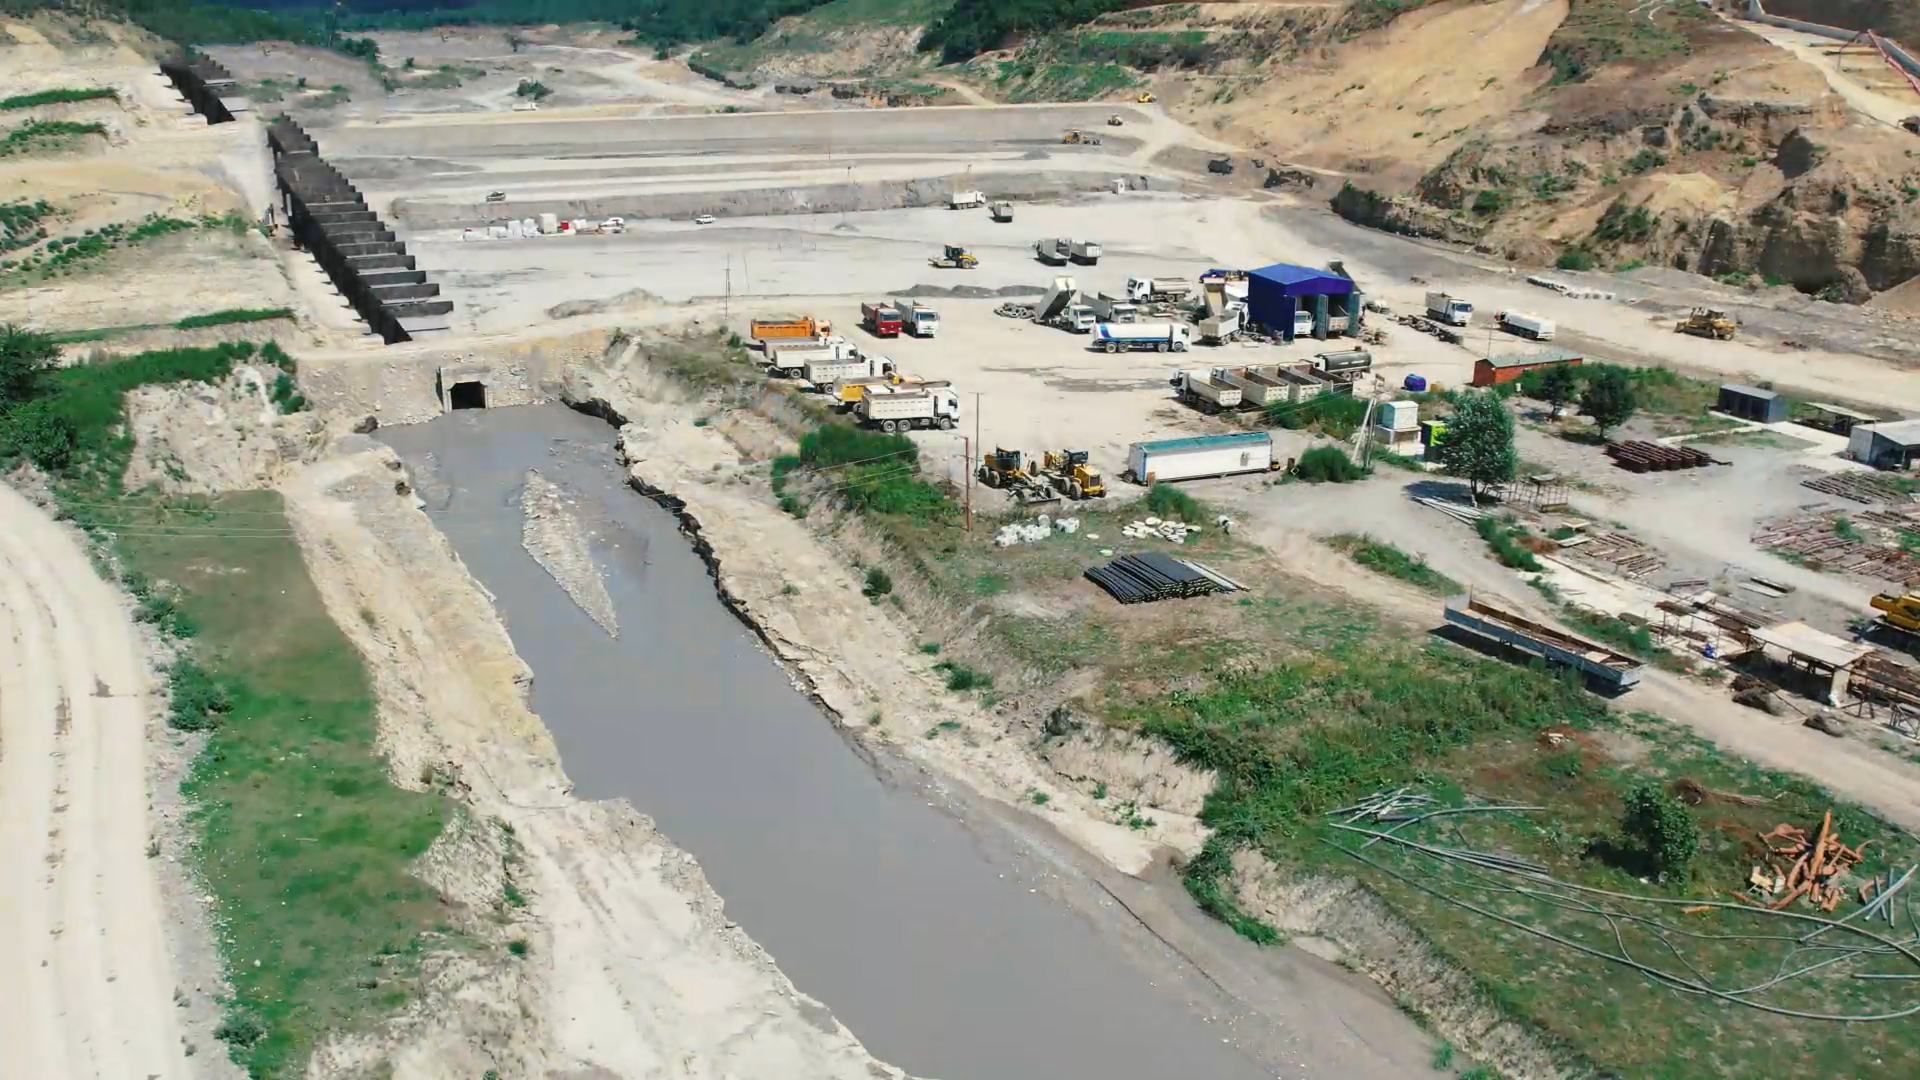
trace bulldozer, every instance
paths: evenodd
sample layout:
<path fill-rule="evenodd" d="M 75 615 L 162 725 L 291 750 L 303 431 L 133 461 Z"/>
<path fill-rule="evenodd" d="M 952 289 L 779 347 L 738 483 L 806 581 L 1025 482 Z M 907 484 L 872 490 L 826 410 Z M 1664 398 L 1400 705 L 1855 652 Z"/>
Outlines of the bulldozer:
<path fill-rule="evenodd" d="M 946 245 L 942 255 L 930 259 L 930 265 L 936 268 L 949 268 L 972 269 L 979 265 L 978 258 L 962 246 Z"/>
<path fill-rule="evenodd" d="M 1005 490 L 1018 502 L 1026 504 L 1059 500 L 1060 496 L 1044 479 L 1027 471 L 1028 461 L 1020 451 L 996 447 L 992 454 L 984 458 L 976 473 L 976 478 L 987 487 Z"/>
<path fill-rule="evenodd" d="M 1088 450 L 1080 449 L 1068 449 L 1057 452 L 1044 451 L 1041 474 L 1048 479 L 1056 490 L 1074 500 L 1105 497 L 1107 492 L 1102 475 L 1090 466 Z"/>
<path fill-rule="evenodd" d="M 1155 95 L 1151 92 L 1144 91 L 1136 95 L 1135 102 L 1141 104 L 1147 104 L 1154 103 L 1156 99 Z"/>
<path fill-rule="evenodd" d="M 1094 146 L 1101 145 L 1100 137 L 1088 133 L 1080 129 L 1075 128 L 1067 130 L 1061 140 L 1063 144 L 1074 145 L 1085 145 Z"/>
<path fill-rule="evenodd" d="M 1722 340 L 1733 340 L 1737 331 L 1737 323 L 1722 310 L 1700 307 L 1693 309 L 1686 318 L 1677 323 L 1676 332 Z"/>

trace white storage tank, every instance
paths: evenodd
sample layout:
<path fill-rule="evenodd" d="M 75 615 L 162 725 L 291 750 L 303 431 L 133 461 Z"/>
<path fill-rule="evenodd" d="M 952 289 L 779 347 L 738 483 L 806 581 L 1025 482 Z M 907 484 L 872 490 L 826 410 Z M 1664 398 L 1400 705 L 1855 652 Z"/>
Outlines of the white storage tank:
<path fill-rule="evenodd" d="M 1270 471 L 1274 467 L 1271 436 L 1262 431 L 1221 435 L 1189 437 L 1132 443 L 1128 453 L 1128 472 L 1136 482 L 1143 484 L 1229 475 L 1239 473 Z"/>

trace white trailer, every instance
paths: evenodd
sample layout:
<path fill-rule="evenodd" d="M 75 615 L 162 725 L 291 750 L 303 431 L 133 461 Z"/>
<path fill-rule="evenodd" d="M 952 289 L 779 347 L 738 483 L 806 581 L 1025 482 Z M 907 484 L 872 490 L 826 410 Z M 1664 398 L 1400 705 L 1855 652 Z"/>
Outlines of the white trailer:
<path fill-rule="evenodd" d="M 1451 295 L 1445 292 L 1428 292 L 1425 296 L 1425 303 L 1428 317 L 1453 326 L 1465 326 L 1469 324 L 1474 310 L 1472 303 Z"/>
<path fill-rule="evenodd" d="M 1183 279 L 1147 278 L 1129 276 L 1124 289 L 1128 298 L 1136 302 L 1147 301 L 1160 301 L 1175 302 L 1185 300 L 1193 291 L 1192 285 Z"/>
<path fill-rule="evenodd" d="M 904 305 L 895 304 L 902 315 L 903 329 L 911 336 L 918 338 L 931 338 L 937 336 L 940 326 L 939 312 L 929 306 L 915 301 Z"/>
<path fill-rule="evenodd" d="M 889 357 L 862 353 L 853 349 L 854 356 L 838 358 L 824 358 L 808 362 L 803 369 L 802 377 L 817 391 L 824 392 L 836 382 L 849 379 L 878 377 L 890 374 L 896 369 Z"/>
<path fill-rule="evenodd" d="M 1238 304 L 1229 304 L 1224 313 L 1204 317 L 1199 324 L 1199 338 L 1202 344 L 1226 344 L 1236 339 L 1244 329 L 1246 316 L 1246 306 Z"/>
<path fill-rule="evenodd" d="M 1139 307 L 1132 302 L 1103 293 L 1098 293 L 1087 299 L 1087 303 L 1098 321 L 1113 323 L 1133 323 L 1139 320 Z"/>
<path fill-rule="evenodd" d="M 950 194 L 948 200 L 949 208 L 954 210 L 975 208 L 986 205 L 987 200 L 983 192 L 976 190 L 969 191 L 956 191 Z"/>
<path fill-rule="evenodd" d="M 918 428 L 937 427 L 944 429 L 952 429 L 961 418 L 959 395 L 949 387 L 919 388 L 870 386 L 855 407 L 855 414 L 861 423 L 890 433 Z"/>
<path fill-rule="evenodd" d="M 768 342 L 767 359 L 769 369 L 776 377 L 791 378 L 800 377 L 807 365 L 813 362 L 846 360 L 859 356 L 859 349 L 840 336 L 836 335 L 823 339 L 812 339 L 796 344 Z"/>
<path fill-rule="evenodd" d="M 1074 263 L 1085 265 L 1096 265 L 1102 253 L 1101 244 L 1091 241 L 1075 241 L 1070 244 L 1069 251 L 1069 256 Z"/>
<path fill-rule="evenodd" d="M 1184 352 L 1188 347 L 1192 330 L 1186 325 L 1169 323 L 1140 323 L 1124 324 L 1102 323 L 1093 328 L 1094 339 L 1093 346 L 1109 353 L 1118 353 L 1122 351 L 1146 350 Z"/>
<path fill-rule="evenodd" d="M 1215 375 L 1223 373 L 1220 368 L 1210 372 L 1203 370 L 1175 372 L 1169 380 L 1181 402 L 1208 412 L 1239 408 L 1243 399 L 1242 388 Z"/>
<path fill-rule="evenodd" d="M 1275 466 L 1271 437 L 1262 431 L 1191 437 L 1133 443 L 1129 446 L 1127 476 L 1144 486 L 1160 481 L 1175 481 L 1273 470 Z"/>
<path fill-rule="evenodd" d="M 1524 312 L 1502 310 L 1497 314 L 1496 320 L 1502 330 L 1539 341 L 1551 341 L 1555 335 L 1555 324 L 1551 319 Z"/>

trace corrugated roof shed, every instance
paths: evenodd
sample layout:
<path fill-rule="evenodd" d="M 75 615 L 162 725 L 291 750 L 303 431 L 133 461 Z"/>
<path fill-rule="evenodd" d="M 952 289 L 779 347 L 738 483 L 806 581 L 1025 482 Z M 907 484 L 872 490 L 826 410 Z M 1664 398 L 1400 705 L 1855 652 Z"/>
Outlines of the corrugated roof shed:
<path fill-rule="evenodd" d="M 1876 423 L 1862 426 L 1873 433 L 1876 437 L 1901 446 L 1920 446 L 1920 419 L 1910 419 L 1900 421 Z"/>
<path fill-rule="evenodd" d="M 1213 446 L 1223 446 L 1255 441 L 1270 442 L 1271 436 L 1261 431 L 1217 435 L 1185 437 L 1142 442 L 1136 445 L 1151 453 L 1156 452 L 1164 453 L 1179 450 Z"/>
<path fill-rule="evenodd" d="M 1346 295 L 1354 291 L 1354 283 L 1351 279 L 1326 271 L 1290 264 L 1274 264 L 1249 271 L 1249 278 L 1276 286 L 1283 295 L 1292 296 L 1327 295 Z"/>
<path fill-rule="evenodd" d="M 1547 349 L 1521 354 L 1504 354 L 1486 357 L 1485 361 L 1493 367 L 1502 369 L 1583 360 L 1583 354 L 1577 351 L 1562 349 Z"/>
<path fill-rule="evenodd" d="M 1719 388 L 1724 391 L 1730 391 L 1744 396 L 1761 400 L 1770 400 L 1779 396 L 1776 391 L 1740 384 L 1727 383 Z"/>

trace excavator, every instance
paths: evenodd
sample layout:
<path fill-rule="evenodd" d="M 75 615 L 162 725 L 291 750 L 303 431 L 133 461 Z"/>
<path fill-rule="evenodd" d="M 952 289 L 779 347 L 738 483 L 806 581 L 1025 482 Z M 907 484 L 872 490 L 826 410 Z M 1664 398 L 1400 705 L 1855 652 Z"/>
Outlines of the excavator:
<path fill-rule="evenodd" d="M 1040 472 L 1059 492 L 1074 500 L 1105 497 L 1107 492 L 1102 475 L 1090 466 L 1088 450 L 1080 449 L 1067 449 L 1058 452 L 1045 450 Z"/>
<path fill-rule="evenodd" d="M 945 245 L 942 256 L 930 259 L 930 265 L 936 268 L 949 268 L 972 269 L 979 265 L 979 259 L 962 246 Z"/>
<path fill-rule="evenodd" d="M 1019 451 L 996 447 L 992 454 L 984 458 L 976 473 L 977 479 L 987 487 L 1006 490 L 1015 500 L 1024 504 L 1057 501 L 1061 497 L 1045 479 L 1027 471 L 1028 462 Z"/>
<path fill-rule="evenodd" d="M 1718 309 L 1701 307 L 1692 309 L 1687 317 L 1676 325 L 1677 332 L 1720 340 L 1732 340 L 1735 336 L 1738 324 L 1723 311 Z"/>

